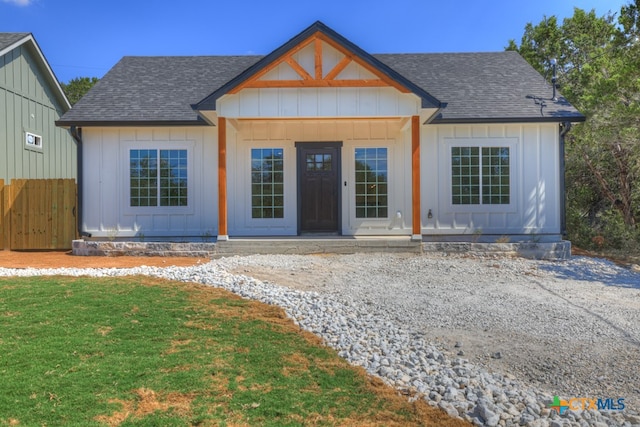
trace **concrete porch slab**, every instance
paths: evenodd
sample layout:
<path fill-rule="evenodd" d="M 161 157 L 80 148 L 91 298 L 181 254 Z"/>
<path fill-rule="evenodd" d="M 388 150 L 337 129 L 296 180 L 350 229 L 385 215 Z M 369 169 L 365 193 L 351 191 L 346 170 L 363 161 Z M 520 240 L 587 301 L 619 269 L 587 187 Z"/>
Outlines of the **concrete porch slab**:
<path fill-rule="evenodd" d="M 125 241 L 99 241 L 73 240 L 71 254 L 81 256 L 184 256 L 209 258 L 240 255 L 263 254 L 348 254 L 366 252 L 425 253 L 445 253 L 466 254 L 474 256 L 515 256 L 532 259 L 559 260 L 569 259 L 571 252 L 571 245 L 569 241 L 549 242 L 486 243 L 458 242 L 425 242 L 415 241 L 408 237 L 303 237 L 232 238 L 224 241 L 210 242 L 147 242 Z"/>
<path fill-rule="evenodd" d="M 218 242 L 216 256 L 246 255 L 253 254 L 320 254 L 324 253 L 341 254 L 348 254 L 362 252 L 400 252 L 421 253 L 421 242 L 411 241 L 409 237 L 375 237 L 359 238 L 338 236 L 334 237 L 307 237 L 301 238 L 296 236 L 291 238 L 237 238 L 222 242 Z"/>

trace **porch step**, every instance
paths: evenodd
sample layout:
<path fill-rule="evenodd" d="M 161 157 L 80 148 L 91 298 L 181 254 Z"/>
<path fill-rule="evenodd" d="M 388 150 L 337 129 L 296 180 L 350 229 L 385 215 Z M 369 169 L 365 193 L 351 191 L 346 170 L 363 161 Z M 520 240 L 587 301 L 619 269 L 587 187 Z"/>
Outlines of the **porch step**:
<path fill-rule="evenodd" d="M 421 253 L 421 241 L 411 241 L 409 237 L 395 238 L 353 238 L 337 237 L 333 238 L 321 237 L 306 237 L 304 238 L 279 239 L 267 238 L 233 239 L 217 242 L 216 256 L 248 255 L 253 254 L 349 254 L 363 252 L 394 252 Z"/>

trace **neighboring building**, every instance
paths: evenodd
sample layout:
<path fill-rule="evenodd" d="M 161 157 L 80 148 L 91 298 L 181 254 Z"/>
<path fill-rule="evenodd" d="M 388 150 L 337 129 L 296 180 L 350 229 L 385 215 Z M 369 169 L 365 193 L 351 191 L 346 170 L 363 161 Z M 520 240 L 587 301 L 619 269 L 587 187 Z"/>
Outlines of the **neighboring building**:
<path fill-rule="evenodd" d="M 152 57 L 123 57 L 91 91 L 56 123 L 82 134 L 84 172 L 82 178 L 83 207 L 82 230 L 94 237 L 187 239 L 211 236 L 223 240 L 236 236 L 355 235 L 410 236 L 415 239 L 468 240 L 483 235 L 508 236 L 512 239 L 560 240 L 563 229 L 563 131 L 585 118 L 562 97 L 552 100 L 552 87 L 515 52 L 434 54 L 369 54 L 318 21 L 266 56 Z"/>
<path fill-rule="evenodd" d="M 28 33 L 0 33 L 0 179 L 4 179 L 7 185 L 11 179 L 20 178 L 32 179 L 41 178 L 77 178 L 77 160 L 76 143 L 68 130 L 55 126 L 55 121 L 71 108 L 55 76 L 32 34 Z"/>

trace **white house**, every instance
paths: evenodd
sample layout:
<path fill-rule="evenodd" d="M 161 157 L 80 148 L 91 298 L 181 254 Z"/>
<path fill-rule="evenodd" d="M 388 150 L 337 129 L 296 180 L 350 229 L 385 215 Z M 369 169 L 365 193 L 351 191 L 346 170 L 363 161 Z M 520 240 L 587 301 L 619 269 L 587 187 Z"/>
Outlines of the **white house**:
<path fill-rule="evenodd" d="M 318 21 L 266 56 L 150 57 L 124 57 L 56 124 L 69 128 L 81 143 L 83 168 L 80 186 L 83 198 L 81 226 L 86 237 L 120 239 L 144 238 L 186 240 L 210 236 L 220 241 L 242 236 L 409 236 L 416 240 L 468 240 L 482 236 L 508 236 L 513 240 L 534 236 L 550 241 L 562 239 L 564 206 L 563 133 L 585 118 L 563 98 L 552 99 L 553 90 L 538 73 L 515 52 L 434 54 L 370 54 Z"/>

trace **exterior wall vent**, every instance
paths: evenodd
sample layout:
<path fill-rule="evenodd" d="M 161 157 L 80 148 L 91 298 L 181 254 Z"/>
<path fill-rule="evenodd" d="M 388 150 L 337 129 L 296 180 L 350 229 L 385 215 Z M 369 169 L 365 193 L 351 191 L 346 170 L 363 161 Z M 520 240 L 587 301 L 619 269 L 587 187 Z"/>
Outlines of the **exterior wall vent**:
<path fill-rule="evenodd" d="M 25 132 L 25 143 L 27 147 L 32 148 L 42 149 L 42 137 L 38 135 L 29 132 Z"/>

